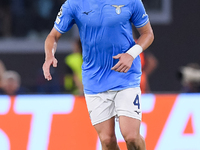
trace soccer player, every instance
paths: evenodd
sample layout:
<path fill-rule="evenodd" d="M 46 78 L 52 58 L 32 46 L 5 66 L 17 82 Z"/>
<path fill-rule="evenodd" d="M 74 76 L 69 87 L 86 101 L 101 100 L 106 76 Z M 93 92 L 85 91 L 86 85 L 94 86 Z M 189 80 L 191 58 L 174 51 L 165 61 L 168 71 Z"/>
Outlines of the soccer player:
<path fill-rule="evenodd" d="M 47 37 L 45 43 L 45 61 L 43 65 L 44 76 L 48 80 L 52 79 L 49 69 L 52 64 L 55 68 L 57 65 L 57 60 L 54 56 L 56 49 L 57 43 L 62 33 L 66 32 L 76 23 L 78 27 L 83 50 L 82 79 L 84 89 L 85 97 L 92 124 L 97 132 L 101 142 L 103 150 L 119 150 L 114 130 L 116 115 L 119 119 L 119 123 L 121 132 L 126 142 L 128 150 L 145 150 L 145 142 L 139 132 L 142 112 L 141 111 L 141 93 L 140 88 L 141 66 L 140 58 L 138 55 L 144 50 L 150 46 L 154 38 L 153 32 L 147 15 L 141 0 L 74 0 L 67 0 L 62 6 L 60 12 L 59 12 L 52 30 Z M 139 32 L 140 36 L 136 44 L 132 35 L 132 22 Z"/>

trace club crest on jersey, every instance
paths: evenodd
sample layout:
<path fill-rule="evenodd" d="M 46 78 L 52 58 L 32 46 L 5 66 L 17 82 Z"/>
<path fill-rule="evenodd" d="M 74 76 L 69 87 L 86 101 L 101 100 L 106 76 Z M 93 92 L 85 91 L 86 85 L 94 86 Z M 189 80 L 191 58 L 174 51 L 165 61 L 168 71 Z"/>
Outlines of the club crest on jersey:
<path fill-rule="evenodd" d="M 115 10 L 118 15 L 121 13 L 121 7 L 124 7 L 126 5 L 111 5 L 117 9 Z"/>

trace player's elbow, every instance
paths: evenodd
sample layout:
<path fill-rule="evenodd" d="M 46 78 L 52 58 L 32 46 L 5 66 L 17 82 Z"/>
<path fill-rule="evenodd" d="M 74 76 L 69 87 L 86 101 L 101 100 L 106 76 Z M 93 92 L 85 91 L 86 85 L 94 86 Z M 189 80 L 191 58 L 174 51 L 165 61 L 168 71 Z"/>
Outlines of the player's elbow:
<path fill-rule="evenodd" d="M 142 33 L 144 34 L 142 34 L 145 38 L 147 42 L 148 40 L 148 44 L 151 45 L 153 43 L 154 39 L 154 34 L 152 28 L 147 28 L 149 29 Z"/>
<path fill-rule="evenodd" d="M 153 30 L 149 30 L 148 35 L 149 43 L 152 44 L 154 40 L 154 35 Z"/>

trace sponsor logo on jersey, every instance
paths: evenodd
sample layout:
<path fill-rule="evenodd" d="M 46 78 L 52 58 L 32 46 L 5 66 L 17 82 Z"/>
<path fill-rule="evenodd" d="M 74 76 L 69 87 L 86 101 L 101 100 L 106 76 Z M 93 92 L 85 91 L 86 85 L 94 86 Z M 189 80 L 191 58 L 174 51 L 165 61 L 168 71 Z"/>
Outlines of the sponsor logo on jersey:
<path fill-rule="evenodd" d="M 117 14 L 120 14 L 121 12 L 121 7 L 124 7 L 126 5 L 111 5 L 117 9 L 115 10 Z"/>
<path fill-rule="evenodd" d="M 139 116 L 140 112 L 140 111 L 133 111 L 136 112 Z"/>
<path fill-rule="evenodd" d="M 147 16 L 146 12 L 145 15 L 144 13 L 142 17 L 143 19 L 146 15 Z"/>
<path fill-rule="evenodd" d="M 84 12 L 82 13 L 88 15 L 91 11 L 92 13 L 92 10 L 88 12 Z"/>

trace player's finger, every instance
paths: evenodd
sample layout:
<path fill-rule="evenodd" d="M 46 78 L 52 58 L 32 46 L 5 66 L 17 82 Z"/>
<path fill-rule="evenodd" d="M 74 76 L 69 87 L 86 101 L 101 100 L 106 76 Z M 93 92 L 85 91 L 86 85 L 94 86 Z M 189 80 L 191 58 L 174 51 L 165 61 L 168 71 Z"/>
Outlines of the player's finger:
<path fill-rule="evenodd" d="M 53 62 L 53 67 L 57 67 L 57 63 L 58 63 L 57 59 L 54 59 Z"/>
<path fill-rule="evenodd" d="M 50 67 L 45 64 L 44 63 L 42 70 L 43 68 L 43 72 L 45 79 L 50 80 L 52 79 L 50 72 Z"/>
<path fill-rule="evenodd" d="M 45 69 L 44 74 L 45 79 L 50 80 L 52 79 L 52 77 L 49 70 L 46 70 Z"/>
<path fill-rule="evenodd" d="M 52 76 L 50 75 L 45 78 L 49 81 L 50 80 L 52 80 Z"/>
<path fill-rule="evenodd" d="M 126 70 L 124 70 L 124 73 L 127 73 L 128 72 L 130 68 L 126 68 Z"/>
<path fill-rule="evenodd" d="M 121 71 L 126 67 L 124 65 L 120 65 L 115 71 L 119 72 L 123 72 Z"/>
<path fill-rule="evenodd" d="M 50 73 L 49 68 L 50 67 L 48 67 L 45 65 L 43 65 L 43 73 L 46 78 Z"/>
<path fill-rule="evenodd" d="M 115 59 L 119 59 L 120 58 L 122 54 L 118 54 L 118 55 L 112 57 Z"/>
<path fill-rule="evenodd" d="M 123 67 L 120 71 L 121 72 L 125 72 L 126 69 L 127 71 L 127 67 Z"/>
<path fill-rule="evenodd" d="M 45 80 L 46 79 L 48 80 L 51 79 L 51 76 L 49 71 L 45 70 L 44 73 Z"/>
<path fill-rule="evenodd" d="M 116 70 L 121 64 L 119 61 L 116 65 L 111 68 L 111 70 Z"/>

